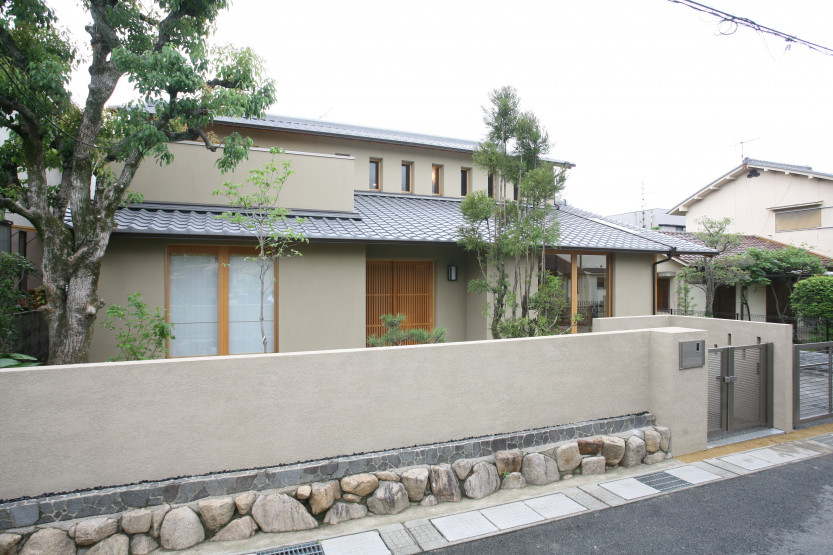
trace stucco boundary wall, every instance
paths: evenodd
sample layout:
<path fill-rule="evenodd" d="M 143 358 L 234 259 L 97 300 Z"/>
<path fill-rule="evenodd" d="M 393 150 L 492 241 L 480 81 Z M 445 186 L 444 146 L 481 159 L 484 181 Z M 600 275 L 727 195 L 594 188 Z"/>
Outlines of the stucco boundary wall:
<path fill-rule="evenodd" d="M 7 369 L 0 372 L 0 499 L 7 499 L 244 469 L 261 468 L 554 426 L 645 412 L 653 413 L 658 424 L 672 428 L 674 455 L 706 448 L 706 367 L 679 371 L 679 342 L 704 339 L 703 330 L 669 327 L 657 329 L 549 337 L 386 348 Z"/>
<path fill-rule="evenodd" d="M 694 328 L 704 330 L 707 348 L 730 346 L 753 345 L 761 343 L 773 343 L 773 390 L 772 394 L 773 406 L 773 427 L 789 432 L 794 428 L 793 415 L 793 354 L 792 327 L 787 324 L 768 323 L 673 315 L 649 316 L 600 318 L 593 321 L 593 331 L 606 332 L 674 326 Z M 662 424 L 671 427 L 671 422 Z"/>

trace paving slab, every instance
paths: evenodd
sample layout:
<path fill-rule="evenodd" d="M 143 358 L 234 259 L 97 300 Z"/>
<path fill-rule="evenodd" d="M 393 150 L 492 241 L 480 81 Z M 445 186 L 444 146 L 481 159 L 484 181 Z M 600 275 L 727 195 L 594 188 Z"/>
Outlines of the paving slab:
<path fill-rule="evenodd" d="M 610 507 L 598 499 L 577 487 L 573 487 L 563 491 L 562 493 L 580 505 L 586 507 L 590 511 L 601 510 Z"/>
<path fill-rule="evenodd" d="M 475 537 L 499 531 L 497 527 L 478 511 L 467 512 L 431 519 L 431 522 L 448 541 L 452 542 Z"/>
<path fill-rule="evenodd" d="M 391 555 L 390 551 L 382 540 L 378 532 L 374 531 L 370 531 L 351 535 L 343 536 L 321 541 L 320 543 L 325 555 Z"/>
<path fill-rule="evenodd" d="M 515 502 L 507 504 L 500 505 L 481 510 L 480 513 L 501 530 L 505 530 L 542 521 L 546 519 L 523 502 Z"/>
<path fill-rule="evenodd" d="M 431 523 L 428 519 L 417 519 L 403 523 L 405 527 L 423 550 L 430 550 L 445 547 L 450 544 Z"/>
<path fill-rule="evenodd" d="M 777 447 L 760 449 L 750 452 L 749 455 L 774 464 L 782 464 L 801 460 L 816 455 L 816 453 L 811 451 L 805 450 L 797 451 L 790 449 L 784 449 L 782 445 Z"/>
<path fill-rule="evenodd" d="M 759 470 L 775 466 L 775 463 L 753 455 L 750 453 L 740 453 L 721 457 L 718 460 L 731 464 L 749 471 Z"/>
<path fill-rule="evenodd" d="M 627 500 L 613 493 L 597 484 L 588 484 L 578 488 L 581 490 L 597 499 L 601 502 L 608 506 L 619 506 L 627 503 Z"/>
<path fill-rule="evenodd" d="M 664 471 L 667 473 L 691 484 L 697 484 L 704 483 L 721 479 L 720 475 L 708 471 L 693 465 L 688 465 L 671 469 Z"/>
<path fill-rule="evenodd" d="M 546 519 L 552 519 L 587 511 L 587 507 L 583 506 L 564 494 L 560 493 L 531 499 L 525 501 L 526 505 Z"/>
<path fill-rule="evenodd" d="M 422 550 L 416 541 L 402 523 L 397 523 L 379 527 L 378 531 L 381 537 L 384 542 L 394 555 L 410 555 L 422 552 Z"/>
<path fill-rule="evenodd" d="M 711 464 L 705 461 L 696 461 L 698 462 L 691 463 L 691 465 L 711 473 L 718 475 L 723 479 L 734 478 L 740 475 L 725 468 Z"/>
<path fill-rule="evenodd" d="M 633 478 L 627 478 L 625 479 L 602 483 L 598 485 L 626 500 L 631 500 L 654 495 L 661 491 L 645 484 Z"/>

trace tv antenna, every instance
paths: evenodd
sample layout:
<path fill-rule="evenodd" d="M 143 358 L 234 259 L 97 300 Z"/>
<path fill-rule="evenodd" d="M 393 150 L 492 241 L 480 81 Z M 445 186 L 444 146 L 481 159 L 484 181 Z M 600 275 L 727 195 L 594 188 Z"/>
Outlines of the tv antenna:
<path fill-rule="evenodd" d="M 753 142 L 761 139 L 759 138 L 753 138 L 755 139 L 750 139 L 743 141 L 741 141 L 730 146 L 740 146 L 741 150 L 741 164 L 745 158 L 744 153 L 744 146 L 746 143 Z"/>

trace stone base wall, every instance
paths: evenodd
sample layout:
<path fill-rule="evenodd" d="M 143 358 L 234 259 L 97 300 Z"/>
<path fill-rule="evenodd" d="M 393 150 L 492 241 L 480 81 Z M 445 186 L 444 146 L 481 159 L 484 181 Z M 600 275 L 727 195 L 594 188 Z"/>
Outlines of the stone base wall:
<path fill-rule="evenodd" d="M 479 499 L 502 489 L 517 489 L 532 485 L 545 485 L 576 474 L 601 474 L 614 467 L 656 463 L 670 457 L 670 430 L 654 425 L 650 413 L 595 422 L 416 448 L 300 465 L 299 484 L 279 487 L 257 487 L 257 480 L 239 482 L 239 476 L 220 475 L 171 481 L 179 493 L 201 497 L 178 502 L 147 496 L 144 507 L 79 518 L 78 514 L 50 512 L 69 496 L 98 495 L 99 508 L 111 507 L 114 494 L 129 501 L 139 485 L 0 505 L 7 518 L 23 519 L 34 501 L 42 522 L 32 521 L 29 526 L 9 528 L 0 535 L 0 555 L 31 552 L 70 553 L 92 546 L 88 552 L 146 554 L 158 548 L 184 549 L 205 541 L 228 541 L 248 538 L 256 533 L 305 530 L 376 514 L 398 514 L 414 503 L 425 505 L 459 501 L 464 497 Z M 214 480 L 231 488 L 249 483 L 252 487 L 234 493 L 212 494 L 204 484 L 198 492 L 193 489 L 197 480 Z M 350 462 L 364 460 L 364 471 L 352 472 Z M 643 426 L 616 430 L 634 422 Z M 542 441 L 553 437 L 562 437 L 558 442 Z M 262 472 L 278 473 L 285 469 L 270 469 Z"/>

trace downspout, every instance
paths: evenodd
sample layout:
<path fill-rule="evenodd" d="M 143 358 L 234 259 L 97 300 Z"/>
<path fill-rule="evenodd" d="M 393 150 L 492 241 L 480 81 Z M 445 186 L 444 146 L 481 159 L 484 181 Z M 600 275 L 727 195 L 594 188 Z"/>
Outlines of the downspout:
<path fill-rule="evenodd" d="M 676 254 L 676 248 L 672 248 L 667 254 L 666 252 L 667 259 L 657 261 L 652 264 L 652 272 L 653 276 L 652 283 L 652 314 L 656 316 L 657 306 L 657 300 L 656 296 L 657 292 L 657 265 L 670 261 Z"/>

